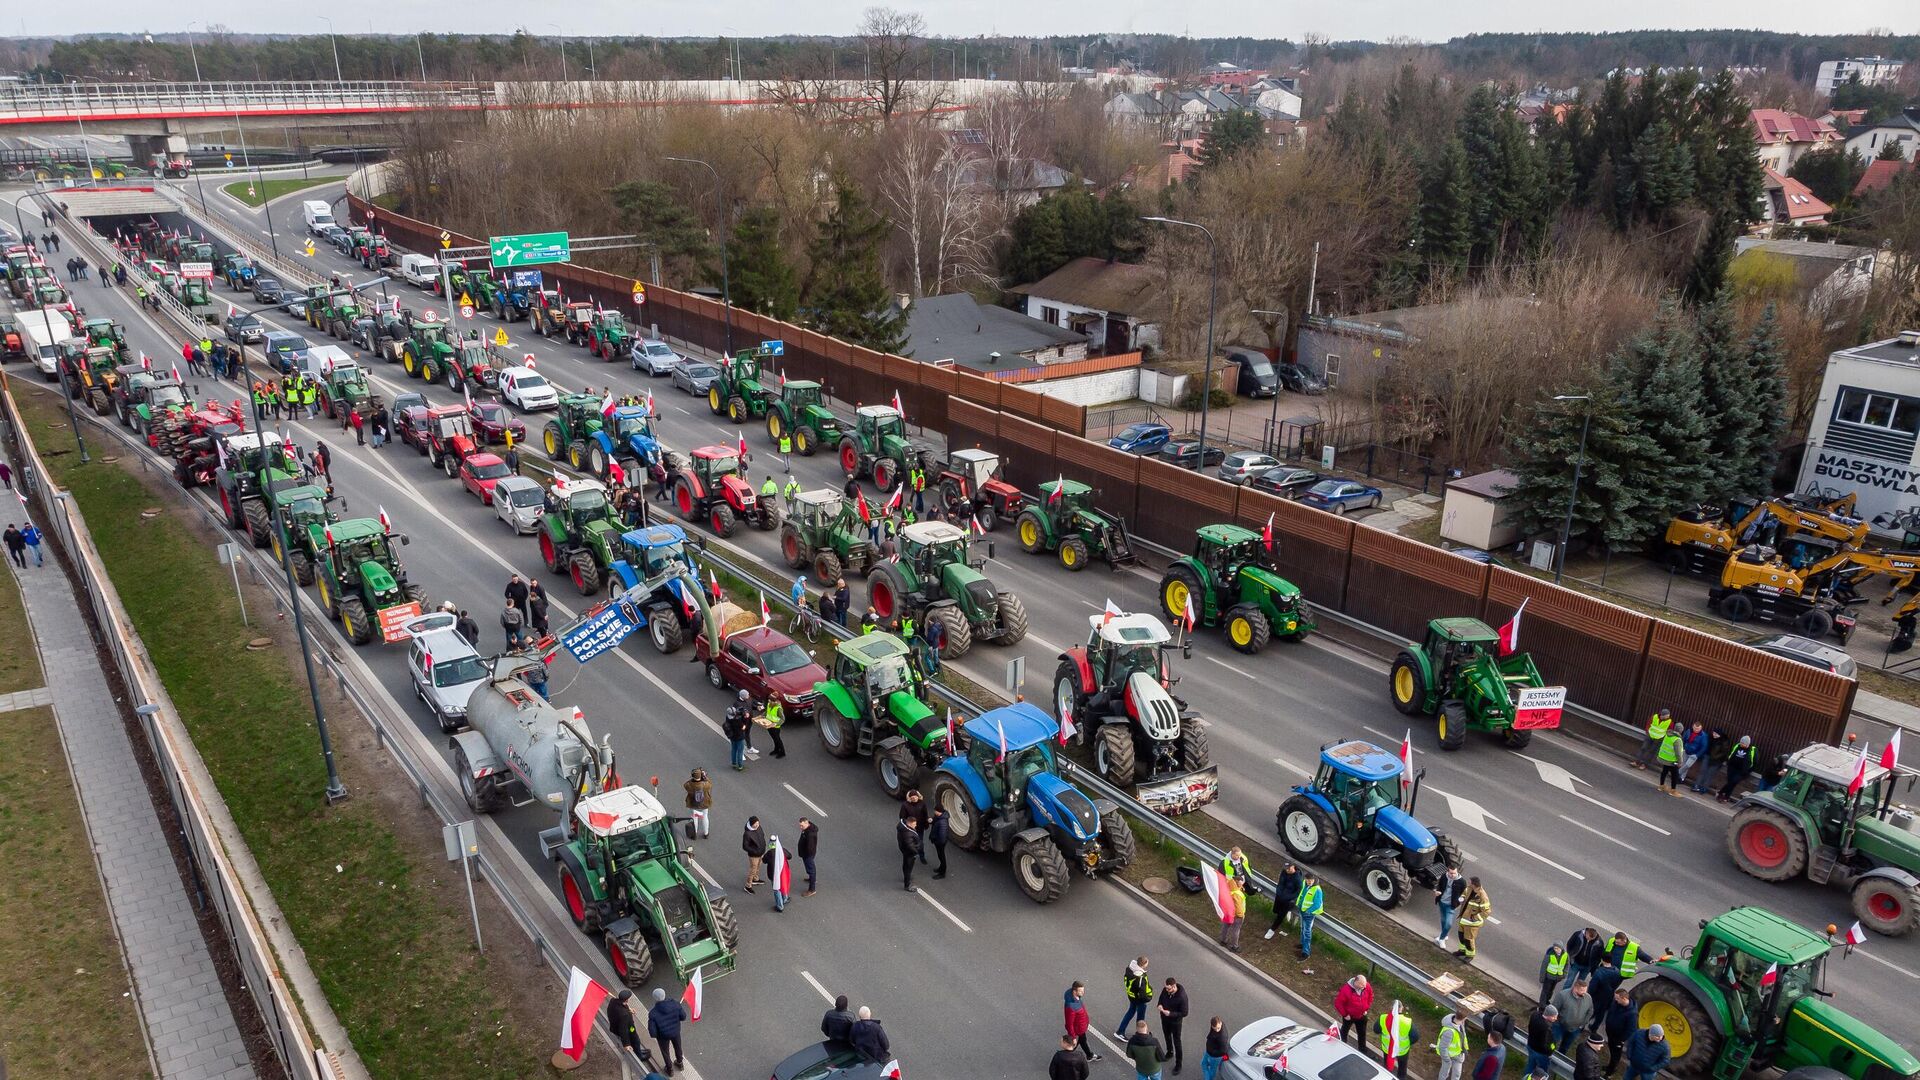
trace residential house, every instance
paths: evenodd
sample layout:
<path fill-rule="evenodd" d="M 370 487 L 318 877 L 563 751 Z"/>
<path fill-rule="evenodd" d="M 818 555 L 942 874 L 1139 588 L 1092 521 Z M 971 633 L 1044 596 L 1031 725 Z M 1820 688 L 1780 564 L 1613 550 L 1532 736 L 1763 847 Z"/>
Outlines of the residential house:
<path fill-rule="evenodd" d="M 1904 331 L 1894 338 L 1840 350 L 1830 355 L 1818 394 L 1795 489 L 1828 488 L 1857 492 L 1858 500 L 1854 513 L 1870 522 L 1876 533 L 1897 540 L 1904 535 L 1903 525 L 1920 507 L 1920 331 Z"/>
<path fill-rule="evenodd" d="M 1115 95 L 1104 108 L 1109 122 L 1151 125 L 1166 134 L 1184 136 L 1204 135 L 1215 118 L 1232 111 L 1252 111 L 1261 117 L 1276 147 L 1300 135 L 1300 101 L 1297 91 L 1276 83 L 1256 92 L 1250 87 L 1238 92 L 1220 86 L 1178 91 L 1163 90 L 1152 93 L 1123 93 Z"/>
<path fill-rule="evenodd" d="M 1825 61 L 1819 67 L 1815 83 L 1816 93 L 1829 96 L 1840 86 L 1855 81 L 1867 86 L 1881 85 L 1895 81 L 1899 77 L 1905 61 L 1876 57 L 1866 57 Z"/>
<path fill-rule="evenodd" d="M 1843 110 L 1829 110 L 1818 118 L 1831 124 L 1844 135 L 1848 133 L 1851 128 L 1863 124 L 1867 118 L 1869 110 L 1865 109 L 1847 109 Z"/>
<path fill-rule="evenodd" d="M 1864 296 L 1870 287 L 1878 262 L 1878 248 L 1822 242 L 1743 237 L 1736 241 L 1735 268 L 1751 260 L 1783 259 L 1791 263 L 1800 288 L 1799 297 L 1810 310 L 1823 311 L 1844 300 Z"/>
<path fill-rule="evenodd" d="M 1912 171 L 1917 167 L 1913 161 L 1887 160 L 1874 160 L 1869 162 L 1866 171 L 1853 189 L 1852 195 L 1857 199 L 1869 194 L 1886 189 L 1901 175 Z"/>
<path fill-rule="evenodd" d="M 1897 143 L 1904 160 L 1914 161 L 1920 149 L 1920 106 L 1909 106 L 1899 114 L 1870 124 L 1849 128 L 1845 145 L 1848 150 L 1857 151 L 1866 161 L 1872 161 L 1879 157 L 1889 143 Z"/>
<path fill-rule="evenodd" d="M 1010 292 L 1023 298 L 1023 310 L 1026 317 L 1087 336 L 1090 355 L 1110 355 L 1159 347 L 1160 325 L 1167 311 L 1163 273 L 1146 266 L 1082 257 L 1071 261 L 1039 281 L 1011 288 Z"/>
<path fill-rule="evenodd" d="M 1085 360 L 1089 341 L 1085 334 L 1027 317 L 1017 311 L 978 303 L 969 293 L 956 293 L 923 297 L 912 304 L 907 313 L 908 325 L 905 355 L 923 363 L 950 364 L 982 372 Z"/>
<path fill-rule="evenodd" d="M 1131 172 L 1126 180 L 1128 186 L 1150 191 L 1156 191 L 1184 182 L 1200 164 L 1204 139 L 1182 139 L 1160 143 L 1161 158 L 1148 168 Z"/>
<path fill-rule="evenodd" d="M 1762 220 L 1776 227 L 1783 227 L 1822 224 L 1832 208 L 1818 198 L 1801 182 L 1769 168 L 1764 171 L 1761 213 Z"/>
<path fill-rule="evenodd" d="M 1755 109 L 1750 111 L 1750 118 L 1754 126 L 1757 153 L 1763 167 L 1784 174 L 1808 151 L 1837 146 L 1843 138 L 1831 123 L 1776 109 Z"/>
<path fill-rule="evenodd" d="M 1064 169 L 1039 159 L 1023 158 L 997 162 L 989 156 L 987 135 L 979 129 L 963 128 L 946 132 L 950 144 L 967 159 L 962 165 L 961 176 L 965 185 L 996 197 L 1016 209 L 1031 205 L 1044 196 L 1066 188 L 1072 178 Z"/>

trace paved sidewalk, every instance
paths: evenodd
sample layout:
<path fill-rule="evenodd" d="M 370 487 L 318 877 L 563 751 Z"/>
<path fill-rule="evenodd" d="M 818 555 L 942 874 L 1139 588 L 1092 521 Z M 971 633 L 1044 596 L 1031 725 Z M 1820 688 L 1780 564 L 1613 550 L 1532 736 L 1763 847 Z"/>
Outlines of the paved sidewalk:
<path fill-rule="evenodd" d="M 163 1080 L 238 1080 L 256 1077 L 194 911 L 190 890 L 181 877 L 136 759 L 121 707 L 111 692 L 75 593 L 60 567 L 49 557 L 45 566 L 23 570 L 7 564 L 17 578 L 45 671 L 54 674 L 49 687 L 10 696 L 50 699 L 77 786 L 77 794 L 105 883 L 108 902 L 123 945 L 147 1035 Z"/>

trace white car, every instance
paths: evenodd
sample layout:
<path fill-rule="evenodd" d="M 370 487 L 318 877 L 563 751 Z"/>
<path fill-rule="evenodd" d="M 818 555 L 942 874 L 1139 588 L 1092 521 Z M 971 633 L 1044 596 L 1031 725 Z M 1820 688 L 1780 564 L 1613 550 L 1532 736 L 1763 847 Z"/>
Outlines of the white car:
<path fill-rule="evenodd" d="M 493 489 L 493 503 L 497 516 L 518 534 L 529 534 L 536 531 L 544 508 L 545 492 L 539 483 L 528 477 L 515 475 L 504 477 L 495 482 Z"/>
<path fill-rule="evenodd" d="M 631 365 L 634 370 L 643 370 L 653 377 L 669 374 L 681 361 L 681 356 L 663 342 L 651 339 L 640 339 L 633 345 L 631 352 Z"/>
<path fill-rule="evenodd" d="M 451 613 L 438 611 L 408 621 L 403 627 L 410 636 L 408 671 L 417 696 L 428 705 L 443 731 L 451 733 L 465 726 L 466 707 L 473 691 L 490 677 L 489 668 L 470 643 L 455 629 L 457 618 Z"/>
<path fill-rule="evenodd" d="M 558 408 L 558 396 L 552 385 L 542 376 L 529 367 L 516 366 L 503 369 L 499 376 L 498 388 L 502 399 L 505 403 L 523 411 L 533 411 Z"/>
<path fill-rule="evenodd" d="M 1297 1022 L 1283 1016 L 1271 1016 L 1242 1028 L 1230 1038 L 1231 1055 L 1218 1074 L 1223 1080 L 1392 1080 L 1392 1074 L 1343 1040 L 1329 1038 L 1327 1029 Z M 1287 1061 L 1284 1071 L 1278 1066 L 1283 1055 Z"/>

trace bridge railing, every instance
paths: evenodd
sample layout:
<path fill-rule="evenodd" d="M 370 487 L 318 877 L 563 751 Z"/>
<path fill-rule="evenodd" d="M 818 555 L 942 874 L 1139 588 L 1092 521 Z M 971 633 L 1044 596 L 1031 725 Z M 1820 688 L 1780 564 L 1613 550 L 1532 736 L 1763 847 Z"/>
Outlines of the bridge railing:
<path fill-rule="evenodd" d="M 137 112 L 217 113 L 232 112 L 244 113 L 295 108 L 479 108 L 494 103 L 493 85 L 391 81 L 282 81 L 278 82 L 110 83 L 23 84 L 0 88 L 0 118 L 19 120 L 93 116 L 108 117 Z"/>

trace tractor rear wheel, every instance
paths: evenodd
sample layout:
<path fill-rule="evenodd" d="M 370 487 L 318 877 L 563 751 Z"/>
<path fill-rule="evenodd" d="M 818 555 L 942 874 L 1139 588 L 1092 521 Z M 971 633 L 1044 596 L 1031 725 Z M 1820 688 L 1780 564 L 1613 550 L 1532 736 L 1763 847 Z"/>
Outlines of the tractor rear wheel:
<path fill-rule="evenodd" d="M 657 605 L 648 611 L 649 637 L 657 651 L 663 654 L 671 654 L 679 650 L 684 643 L 685 631 L 676 613 L 666 605 Z"/>
<path fill-rule="evenodd" d="M 502 800 L 492 775 L 475 777 L 472 765 L 464 750 L 456 749 L 455 764 L 459 776 L 463 795 L 470 809 L 476 814 L 489 814 L 497 810 Z"/>
<path fill-rule="evenodd" d="M 1699 1080 L 1710 1075 L 1724 1037 L 1716 1018 L 1709 1016 L 1687 989 L 1667 977 L 1640 980 L 1631 990 L 1631 1002 L 1638 1025 L 1642 1030 L 1653 1024 L 1661 1024 L 1672 1055 L 1666 1071 L 1685 1080 Z"/>
<path fill-rule="evenodd" d="M 1016 884 L 1031 901 L 1043 904 L 1056 902 L 1065 896 L 1069 883 L 1069 869 L 1064 856 L 1050 838 L 1022 839 L 1015 842 L 1010 854 Z"/>
<path fill-rule="evenodd" d="M 255 500 L 244 505 L 243 514 L 245 520 L 247 533 L 255 548 L 266 548 L 273 542 L 274 532 L 267 509 L 263 501 Z"/>
<path fill-rule="evenodd" d="M 1118 786 L 1128 786 L 1134 782 L 1137 770 L 1137 762 L 1130 725 L 1123 722 L 1106 723 L 1097 730 L 1094 742 L 1095 765 L 1104 779 Z"/>
<path fill-rule="evenodd" d="M 557 422 L 548 422 L 543 429 L 543 447 L 549 459 L 557 461 L 560 457 L 562 446 L 562 432 Z"/>
<path fill-rule="evenodd" d="M 729 900 L 724 897 L 715 897 L 710 900 L 715 936 L 729 952 L 736 952 L 739 944 L 739 930 L 737 918 Z"/>
<path fill-rule="evenodd" d="M 675 480 L 673 491 L 674 504 L 682 516 L 689 519 L 693 518 L 694 508 L 694 499 L 691 484 L 683 475 Z"/>
<path fill-rule="evenodd" d="M 651 976 L 653 965 L 652 950 L 643 930 L 636 930 L 626 935 L 618 937 L 610 933 L 605 936 L 605 945 L 610 965 L 626 987 L 636 990 L 644 989 Z"/>
<path fill-rule="evenodd" d="M 1739 810 L 1727 830 L 1727 848 L 1731 859 L 1742 872 L 1764 881 L 1779 882 L 1798 878 L 1806 869 L 1808 854 L 1806 840 L 1799 826 L 1784 814 L 1764 806 L 1750 805 Z"/>
<path fill-rule="evenodd" d="M 888 748 L 874 757 L 874 769 L 881 785 L 889 796 L 897 800 L 904 800 L 908 791 L 916 788 L 919 777 L 919 766 L 910 749 L 904 745 L 895 745 Z"/>
<path fill-rule="evenodd" d="M 1534 732 L 1529 729 L 1520 729 L 1510 727 L 1503 732 L 1504 743 L 1508 748 L 1516 750 L 1523 749 L 1530 745 Z"/>
<path fill-rule="evenodd" d="M 719 386 L 715 384 L 708 387 L 707 398 L 711 413 L 715 415 L 723 415 L 725 410 L 725 402 Z"/>
<path fill-rule="evenodd" d="M 1447 700 L 1442 703 L 1437 720 L 1437 733 L 1440 746 L 1443 750 L 1454 751 L 1462 748 L 1465 744 L 1470 721 L 1465 703 L 1455 700 Z"/>
<path fill-rule="evenodd" d="M 842 575 L 844 568 L 837 554 L 830 550 L 822 550 L 815 554 L 814 567 L 815 578 L 824 585 L 833 585 Z"/>
<path fill-rule="evenodd" d="M 716 503 L 710 513 L 710 526 L 715 534 L 723 538 L 731 537 L 737 528 L 737 520 L 732 509 L 726 505 Z"/>
<path fill-rule="evenodd" d="M 844 759 L 853 756 L 855 749 L 854 722 L 831 708 L 822 708 L 817 715 L 816 722 L 817 735 L 823 747 L 831 756 Z"/>
<path fill-rule="evenodd" d="M 1047 532 L 1044 521 L 1037 510 L 1027 509 L 1020 514 L 1016 523 L 1016 537 L 1023 550 L 1030 554 L 1036 554 L 1044 551 Z"/>
<path fill-rule="evenodd" d="M 543 561 L 549 572 L 558 572 L 561 567 L 559 553 L 550 533 L 543 529 L 539 534 L 538 544 Z"/>
<path fill-rule="evenodd" d="M 1296 794 L 1288 798 L 1278 809 L 1275 826 L 1291 856 L 1304 863 L 1317 864 L 1333 856 L 1340 843 L 1338 825 L 1330 814 L 1305 795 Z"/>
<path fill-rule="evenodd" d="M 976 807 L 963 784 L 951 774 L 941 773 L 935 776 L 930 800 L 933 806 L 945 810 L 948 817 L 949 835 L 952 843 L 964 850 L 975 850 L 981 842 L 982 808 Z"/>
<path fill-rule="evenodd" d="M 726 414 L 731 422 L 737 425 L 745 422 L 749 415 L 745 401 L 737 395 L 728 399 L 726 406 Z"/>
<path fill-rule="evenodd" d="M 315 568 L 312 560 L 305 552 L 295 551 L 288 554 L 288 558 L 296 580 L 300 586 L 312 585 L 315 578 Z"/>
<path fill-rule="evenodd" d="M 796 429 L 794 433 L 794 450 L 803 457 L 813 456 L 817 449 L 817 437 L 811 428 L 802 426 Z"/>
<path fill-rule="evenodd" d="M 869 604 L 878 619 L 883 621 L 893 618 L 901 613 L 907 590 L 900 571 L 893 563 L 882 563 L 869 578 Z M 950 617 L 965 626 L 965 619 L 956 612 Z M 929 613 L 929 621 L 940 616 L 936 613 Z M 943 652 L 943 658 L 951 658 Z"/>
<path fill-rule="evenodd" d="M 1421 715 L 1427 713 L 1424 704 L 1429 689 L 1421 669 L 1411 653 L 1402 651 L 1396 657 L 1390 670 L 1390 695 L 1396 709 L 1405 715 Z"/>
<path fill-rule="evenodd" d="M 1390 910 L 1404 903 L 1412 891 L 1412 878 L 1403 862 L 1391 855 L 1369 859 L 1361 868 L 1361 879 L 1367 899 L 1382 910 Z"/>
<path fill-rule="evenodd" d="M 798 529 L 790 524 L 782 530 L 780 539 L 782 555 L 789 567 L 795 569 L 801 569 L 808 565 L 810 553 L 799 534 Z"/>
<path fill-rule="evenodd" d="M 1017 595 L 1010 593 L 1000 593 L 997 598 L 997 613 L 1002 632 L 993 639 L 997 645 L 1011 646 L 1023 640 L 1028 632 L 1029 623 L 1023 602 Z"/>
<path fill-rule="evenodd" d="M 872 479 L 875 486 L 882 492 L 890 492 L 897 484 L 900 478 L 897 464 L 892 458 L 880 458 L 875 461 L 872 471 Z"/>
<path fill-rule="evenodd" d="M 942 660 L 955 660 L 964 655 L 970 650 L 973 639 L 972 630 L 963 614 L 955 606 L 943 606 L 930 610 L 926 616 L 929 626 L 936 622 L 941 625 L 944 635 L 944 643 L 940 653 Z"/>
<path fill-rule="evenodd" d="M 1864 928 L 1886 936 L 1901 937 L 1911 933 L 1915 926 L 1916 912 L 1920 910 L 1920 890 L 1882 877 L 1865 878 L 1854 885 L 1851 894 L 1851 907 Z"/>
<path fill-rule="evenodd" d="M 329 618 L 338 618 L 339 606 L 332 580 L 326 576 L 317 576 L 319 586 L 321 605 Z"/>
<path fill-rule="evenodd" d="M 1250 655 L 1259 653 L 1270 641 L 1271 627 L 1264 613 L 1255 604 L 1239 604 L 1229 609 L 1224 623 L 1229 644 L 1238 651 Z"/>
<path fill-rule="evenodd" d="M 339 617 L 351 643 L 357 646 L 367 644 L 373 640 L 375 629 L 362 600 L 358 597 L 347 597 L 340 602 Z"/>
<path fill-rule="evenodd" d="M 1203 614 L 1200 610 L 1205 602 L 1195 603 L 1200 594 L 1200 580 L 1196 572 L 1188 566 L 1176 564 L 1164 576 L 1159 587 L 1159 598 L 1165 617 L 1170 621 L 1184 621 L 1188 610 L 1194 610 L 1197 615 Z"/>
<path fill-rule="evenodd" d="M 587 901 L 587 894 L 575 877 L 571 869 L 565 862 L 560 862 L 558 872 L 559 884 L 564 906 L 577 929 L 587 933 L 597 932 L 600 928 L 598 910 Z"/>
<path fill-rule="evenodd" d="M 585 549 L 574 552 L 569 561 L 569 573 L 580 595 L 589 596 L 599 592 L 603 584 L 601 570 L 592 553 Z"/>
<path fill-rule="evenodd" d="M 1103 862 L 1103 870 L 1110 861 L 1112 869 L 1121 869 L 1131 864 L 1137 853 L 1137 845 L 1129 824 L 1124 816 L 1118 813 L 1102 815 L 1100 832 L 1107 854 Z"/>
<path fill-rule="evenodd" d="M 857 475 L 860 461 L 860 451 L 858 443 L 850 434 L 841 440 L 838 451 L 841 465 L 845 476 L 850 479 Z"/>
<path fill-rule="evenodd" d="M 1085 569 L 1089 558 L 1088 546 L 1079 536 L 1073 536 L 1063 541 L 1057 553 L 1060 562 L 1067 570 L 1075 572 Z"/>
<path fill-rule="evenodd" d="M 1184 718 L 1177 742 L 1177 754 L 1182 767 L 1187 770 L 1203 769 L 1211 764 L 1210 747 L 1204 728 L 1194 718 Z"/>

